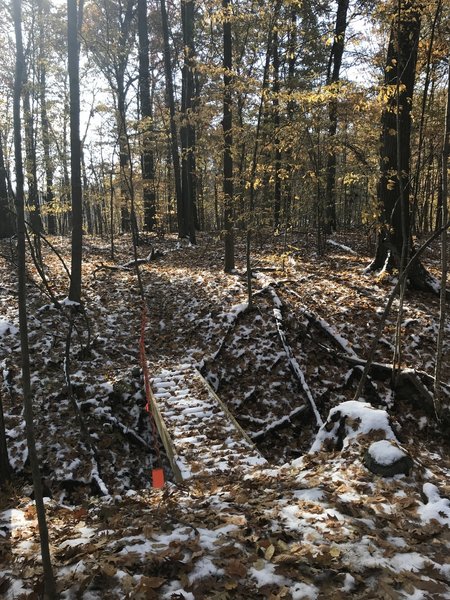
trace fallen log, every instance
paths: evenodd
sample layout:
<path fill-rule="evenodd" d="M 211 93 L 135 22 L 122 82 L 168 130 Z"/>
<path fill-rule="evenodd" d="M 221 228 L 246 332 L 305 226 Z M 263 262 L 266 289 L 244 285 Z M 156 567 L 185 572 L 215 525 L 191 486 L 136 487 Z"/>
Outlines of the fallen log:
<path fill-rule="evenodd" d="M 290 424 L 294 418 L 306 413 L 310 408 L 306 405 L 302 405 L 292 410 L 289 414 L 284 416 L 277 420 L 270 423 L 264 428 L 250 435 L 251 440 L 255 443 L 260 441 L 265 438 L 268 434 L 272 433 Z"/>
<path fill-rule="evenodd" d="M 299 364 L 294 355 L 291 347 L 288 343 L 281 312 L 282 302 L 272 287 L 269 287 L 275 306 L 273 313 L 275 317 L 278 333 L 287 358 L 290 369 L 300 385 L 310 405 L 316 420 L 318 427 L 322 426 L 323 422 L 310 389 L 307 383 Z"/>
<path fill-rule="evenodd" d="M 428 389 L 427 385 L 434 386 L 434 377 L 425 372 L 409 368 L 395 369 L 396 382 L 395 391 L 401 394 L 405 391 L 404 388 L 412 387 L 415 392 L 425 401 L 427 408 L 434 410 L 433 397 L 432 392 Z M 393 378 L 394 374 L 393 366 L 385 363 L 372 362 L 369 366 L 369 372 L 374 379 L 384 380 Z M 337 358 L 345 361 L 353 366 L 366 367 L 367 361 L 359 357 L 346 354 L 340 353 L 322 344 L 319 344 L 323 350 Z M 450 386 L 443 384 L 443 389 L 450 401 Z"/>

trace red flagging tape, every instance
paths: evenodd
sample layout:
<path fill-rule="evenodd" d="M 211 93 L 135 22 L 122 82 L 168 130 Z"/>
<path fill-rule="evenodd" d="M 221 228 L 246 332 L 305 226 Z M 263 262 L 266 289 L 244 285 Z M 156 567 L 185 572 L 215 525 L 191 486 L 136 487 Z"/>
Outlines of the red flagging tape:
<path fill-rule="evenodd" d="M 164 477 L 164 472 L 162 468 L 152 469 L 152 487 L 155 488 L 160 488 L 164 487 L 165 480 Z"/>

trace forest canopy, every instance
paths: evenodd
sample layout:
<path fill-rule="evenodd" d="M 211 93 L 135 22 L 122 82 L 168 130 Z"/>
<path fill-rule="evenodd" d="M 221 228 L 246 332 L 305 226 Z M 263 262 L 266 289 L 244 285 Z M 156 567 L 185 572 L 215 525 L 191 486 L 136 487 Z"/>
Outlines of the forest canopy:
<path fill-rule="evenodd" d="M 379 187 L 381 116 L 391 110 L 403 89 L 402 73 L 396 78 L 396 20 L 405 18 L 405 28 L 397 28 L 403 40 L 414 25 L 407 15 L 417 11 L 414 79 L 406 101 L 412 110 L 408 199 L 412 234 L 429 233 L 441 222 L 440 163 L 447 83 L 449 11 L 447 3 L 437 0 L 424 5 L 412 2 L 302 2 L 290 0 L 267 3 L 245 0 L 233 3 L 212 1 L 193 2 L 89 0 L 77 6 L 80 61 L 81 165 L 83 196 L 83 227 L 87 233 L 129 232 L 132 195 L 138 230 L 165 232 L 176 231 L 195 242 L 195 230 L 245 229 L 251 227 L 315 229 L 320 237 L 337 228 L 377 227 L 383 213 Z M 23 121 L 26 175 L 26 212 L 49 233 L 68 233 L 71 228 L 69 72 L 67 58 L 67 9 L 63 3 L 34 0 L 21 2 L 24 49 Z M 15 45 L 9 4 L 3 1 L 1 26 L 0 183 L 2 236 L 7 232 L 15 177 L 12 153 L 12 105 Z M 224 135 L 224 94 L 229 96 L 233 192 L 230 199 L 223 187 Z M 224 32 L 229 25 L 230 65 L 224 66 Z M 395 146 L 395 115 L 387 133 Z M 390 165 L 390 183 L 395 184 L 395 165 Z M 386 63 L 390 36 L 394 47 Z"/>

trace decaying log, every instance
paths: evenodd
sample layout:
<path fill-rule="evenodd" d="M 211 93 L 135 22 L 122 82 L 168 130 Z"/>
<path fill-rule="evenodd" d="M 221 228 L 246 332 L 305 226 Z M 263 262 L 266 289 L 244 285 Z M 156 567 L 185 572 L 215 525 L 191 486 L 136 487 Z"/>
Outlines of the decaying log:
<path fill-rule="evenodd" d="M 411 389 L 415 391 L 419 397 L 424 400 L 426 407 L 434 411 L 433 396 L 426 384 L 432 386 L 434 382 L 434 377 L 425 372 L 409 368 L 403 368 L 395 371 L 396 379 L 396 385 L 395 390 L 397 394 L 405 395 L 406 390 Z M 372 362 L 369 369 L 369 372 L 373 378 L 384 381 L 393 378 L 394 372 L 392 365 L 376 362 Z M 320 343 L 321 348 L 328 353 L 354 366 L 365 367 L 367 363 L 363 358 L 346 354 L 340 353 Z M 444 384 L 443 388 L 446 394 L 450 397 L 450 386 Z"/>
<path fill-rule="evenodd" d="M 289 363 L 290 370 L 299 383 L 310 405 L 316 420 L 318 427 L 322 426 L 323 422 L 310 389 L 307 383 L 299 364 L 294 355 L 291 347 L 288 343 L 286 334 L 284 327 L 281 310 L 282 302 L 272 287 L 268 287 L 274 301 L 275 307 L 273 311 L 275 317 L 278 333 Z"/>
<path fill-rule="evenodd" d="M 134 259 L 123 264 L 119 265 L 108 265 L 102 262 L 93 270 L 93 276 L 95 277 L 96 273 L 101 270 L 122 271 L 132 271 L 136 266 L 149 263 L 163 256 L 163 252 L 156 250 L 152 247 L 150 252 L 147 257 L 135 260 Z"/>

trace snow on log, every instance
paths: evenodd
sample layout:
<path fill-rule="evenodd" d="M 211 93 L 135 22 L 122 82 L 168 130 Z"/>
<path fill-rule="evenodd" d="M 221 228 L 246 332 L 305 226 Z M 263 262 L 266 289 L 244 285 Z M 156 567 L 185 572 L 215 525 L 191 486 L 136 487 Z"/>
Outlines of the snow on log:
<path fill-rule="evenodd" d="M 323 424 L 323 421 L 319 413 L 313 396 L 298 362 L 294 355 L 291 347 L 288 343 L 286 334 L 284 328 L 283 320 L 281 310 L 282 303 L 275 290 L 270 286 L 269 290 L 273 299 L 275 306 L 273 313 L 275 317 L 277 329 L 280 339 L 287 357 L 290 369 L 300 384 L 307 398 L 316 419 L 317 424 L 320 428 Z"/>
<path fill-rule="evenodd" d="M 346 401 L 331 409 L 325 424 L 321 427 L 311 448 L 309 453 L 313 453 L 325 449 L 341 449 L 347 446 L 360 435 L 368 434 L 372 432 L 378 432 L 383 439 L 390 439 L 395 440 L 395 436 L 390 425 L 388 413 L 384 410 L 380 409 L 375 409 L 368 403 L 357 401 Z"/>

